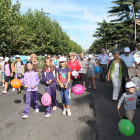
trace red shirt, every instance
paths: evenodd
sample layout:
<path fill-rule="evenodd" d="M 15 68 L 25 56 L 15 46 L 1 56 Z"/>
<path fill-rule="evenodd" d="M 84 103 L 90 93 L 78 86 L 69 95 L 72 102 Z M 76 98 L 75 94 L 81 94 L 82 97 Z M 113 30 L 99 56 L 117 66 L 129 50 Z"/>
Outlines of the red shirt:
<path fill-rule="evenodd" d="M 71 69 L 70 70 L 71 79 L 73 79 L 72 72 L 74 69 L 78 72 L 81 68 L 79 61 L 76 59 L 75 58 L 74 62 L 68 61 L 67 63 L 67 67 Z M 80 77 L 78 74 L 78 79 Z"/>

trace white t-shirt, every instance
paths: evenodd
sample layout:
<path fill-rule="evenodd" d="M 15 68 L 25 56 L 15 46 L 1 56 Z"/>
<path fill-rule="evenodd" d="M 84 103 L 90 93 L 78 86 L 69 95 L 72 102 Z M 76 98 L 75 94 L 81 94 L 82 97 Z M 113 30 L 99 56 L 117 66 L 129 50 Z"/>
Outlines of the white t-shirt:
<path fill-rule="evenodd" d="M 113 74 L 114 75 L 119 75 L 119 63 L 115 63 L 115 68 Z"/>

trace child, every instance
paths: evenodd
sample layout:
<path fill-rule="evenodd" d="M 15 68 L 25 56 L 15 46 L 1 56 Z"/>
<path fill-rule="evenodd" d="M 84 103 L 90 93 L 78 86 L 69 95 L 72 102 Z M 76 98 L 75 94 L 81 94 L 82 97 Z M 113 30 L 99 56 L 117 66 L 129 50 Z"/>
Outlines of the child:
<path fill-rule="evenodd" d="M 95 70 L 94 72 L 96 65 L 96 63 L 94 59 L 93 61 L 93 56 L 91 55 L 89 55 L 89 60 L 87 65 L 88 67 L 88 72 L 89 84 L 89 88 L 91 88 L 91 78 L 93 81 L 93 85 L 95 91 L 97 89 L 95 85 Z"/>
<path fill-rule="evenodd" d="M 3 82 L 2 87 L 6 86 L 5 85 L 5 81 L 4 68 L 4 58 L 2 57 L 0 57 L 0 70 L 2 77 L 3 80 L 1 81 Z"/>
<path fill-rule="evenodd" d="M 17 59 L 13 58 L 12 65 L 14 66 L 16 62 L 16 60 Z M 15 76 L 15 69 L 13 72 L 13 77 L 11 79 L 13 80 Z M 12 91 L 15 91 L 15 88 L 13 88 Z"/>
<path fill-rule="evenodd" d="M 56 110 L 56 80 L 55 73 L 55 69 L 50 58 L 47 57 L 44 63 L 42 74 L 42 79 L 45 83 L 45 93 L 46 91 L 49 95 L 50 93 L 51 99 L 52 97 L 53 110 Z M 45 118 L 47 118 L 51 116 L 51 103 L 46 109 L 46 113 Z"/>
<path fill-rule="evenodd" d="M 122 103 L 124 100 L 124 107 L 126 116 L 128 120 L 132 121 L 133 117 L 134 117 L 134 113 L 136 108 L 137 95 L 135 89 L 135 84 L 132 82 L 127 82 L 125 87 L 126 89 L 126 93 L 123 93 L 122 97 L 120 99 L 117 107 L 118 109 L 119 110 Z"/>
<path fill-rule="evenodd" d="M 70 70 L 67 66 L 66 62 L 66 58 L 64 57 L 60 57 L 59 60 L 59 67 L 56 72 L 56 75 L 58 83 L 60 87 L 60 91 L 62 99 L 63 109 L 64 107 L 63 112 L 64 116 L 65 115 L 67 111 L 68 116 L 71 116 L 71 112 L 69 106 L 69 84 L 68 86 L 70 79 Z"/>
<path fill-rule="evenodd" d="M 5 91 L 4 89 L 3 94 L 6 94 L 7 92 L 8 84 L 10 80 L 11 82 L 11 77 L 13 77 L 14 66 L 12 65 L 9 58 L 7 56 L 5 59 L 4 69 L 5 79 Z"/>
<path fill-rule="evenodd" d="M 23 116 L 22 119 L 24 119 L 28 118 L 29 109 L 30 105 L 31 97 L 33 101 L 35 106 L 35 111 L 36 113 L 39 112 L 38 106 L 37 93 L 38 89 L 38 85 L 40 81 L 39 77 L 38 76 L 37 72 L 34 72 L 33 70 L 33 66 L 32 62 L 27 62 L 27 67 L 28 71 L 24 74 L 24 82 L 26 90 L 26 103 L 25 108 L 23 112 Z"/>

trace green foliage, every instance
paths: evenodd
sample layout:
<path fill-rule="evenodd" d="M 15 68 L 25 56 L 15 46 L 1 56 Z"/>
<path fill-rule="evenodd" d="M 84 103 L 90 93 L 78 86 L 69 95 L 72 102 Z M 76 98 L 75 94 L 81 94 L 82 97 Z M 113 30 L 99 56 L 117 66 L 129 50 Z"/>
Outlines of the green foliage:
<path fill-rule="evenodd" d="M 11 0 L 0 0 L 0 48 L 1 52 L 3 55 L 11 53 L 12 54 L 24 54 L 28 55 L 32 53 L 36 53 L 38 55 L 43 55 L 46 53 L 59 55 L 57 54 L 67 54 L 72 51 L 76 51 L 74 52 L 79 53 L 83 52 L 81 46 L 77 44 L 77 43 L 70 39 L 66 32 L 63 31 L 61 27 L 57 21 L 51 21 L 51 19 L 47 16 L 43 10 L 39 11 L 37 10 L 33 11 L 30 9 L 24 14 L 21 15 L 20 10 L 20 4 L 17 0 L 17 2 L 15 5 L 11 5 Z"/>

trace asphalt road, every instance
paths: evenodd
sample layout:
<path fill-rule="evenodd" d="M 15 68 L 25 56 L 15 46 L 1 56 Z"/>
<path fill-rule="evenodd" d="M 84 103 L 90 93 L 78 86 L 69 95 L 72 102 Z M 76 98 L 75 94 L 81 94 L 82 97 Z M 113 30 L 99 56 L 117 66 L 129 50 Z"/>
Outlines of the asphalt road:
<path fill-rule="evenodd" d="M 118 124 L 120 120 L 116 107 L 118 107 L 112 101 L 112 84 L 108 82 L 102 84 L 97 77 L 96 82 L 97 90 L 90 89 L 86 91 L 83 95 L 79 96 L 71 94 L 70 105 L 72 115 L 73 116 L 69 117 L 65 115 L 62 115 L 62 107 L 60 94 L 57 89 L 57 110 L 52 112 L 52 116 L 49 118 L 44 118 L 45 112 L 45 108 L 40 101 L 41 97 L 44 92 L 44 86 L 42 82 L 39 86 L 38 99 L 40 107 L 40 112 L 36 114 L 33 108 L 33 104 L 31 104 L 29 115 L 29 118 L 25 120 L 22 120 L 22 113 L 25 105 L 24 100 L 25 102 L 25 92 L 23 89 L 21 94 L 16 94 L 18 93 L 10 91 L 6 94 L 0 94 L 0 140 L 66 140 L 64 139 L 71 140 L 140 140 L 140 130 L 139 132 L 140 124 L 139 118 L 140 112 L 140 108 L 136 108 L 135 116 L 133 122 L 135 127 L 135 131 L 134 136 L 126 137 L 121 134 L 118 129 Z M 22 102 L 17 104 L 13 102 L 19 98 Z M 121 115 L 124 116 L 123 104 L 121 110 Z M 0 92 L 3 90 L 0 86 Z"/>

